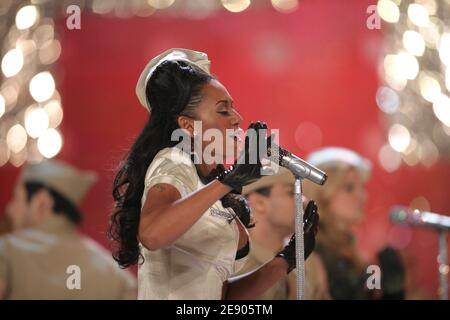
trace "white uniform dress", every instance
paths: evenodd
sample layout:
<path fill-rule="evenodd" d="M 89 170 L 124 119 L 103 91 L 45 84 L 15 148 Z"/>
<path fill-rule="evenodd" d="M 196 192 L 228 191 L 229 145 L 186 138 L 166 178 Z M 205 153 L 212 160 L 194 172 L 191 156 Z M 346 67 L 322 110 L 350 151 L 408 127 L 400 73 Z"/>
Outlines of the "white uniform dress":
<path fill-rule="evenodd" d="M 233 215 L 232 210 L 224 208 L 219 200 L 210 207 L 193 226 L 171 245 L 155 251 L 149 251 L 141 245 L 141 252 L 145 260 L 138 268 L 138 299 L 221 299 L 223 282 L 227 280 L 231 275 L 239 271 L 246 262 L 247 257 L 235 260 L 239 239 L 238 218 L 232 219 Z M 164 183 L 175 186 L 183 198 L 204 186 L 199 177 L 190 156 L 177 147 L 163 149 L 157 154 L 147 170 L 145 181 L 145 187 L 142 199 L 142 206 L 145 202 L 148 190 L 153 186 L 159 183 Z"/>

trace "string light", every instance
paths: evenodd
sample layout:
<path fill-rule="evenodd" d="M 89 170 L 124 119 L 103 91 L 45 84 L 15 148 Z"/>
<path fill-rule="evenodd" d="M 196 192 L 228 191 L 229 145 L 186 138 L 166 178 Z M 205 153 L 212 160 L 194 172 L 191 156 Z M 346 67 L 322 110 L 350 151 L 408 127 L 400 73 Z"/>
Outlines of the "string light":
<path fill-rule="evenodd" d="M 298 0 L 271 0 L 271 2 L 273 6 L 275 9 L 276 10 L 282 13 L 290 13 L 295 11 L 298 7 Z"/>
<path fill-rule="evenodd" d="M 166 9 L 173 5 L 175 1 L 176 0 L 148 0 L 148 4 L 154 8 L 157 9 L 161 10 L 162 9 Z"/>
<path fill-rule="evenodd" d="M 439 48 L 439 55 L 442 62 L 442 63 L 448 67 L 450 67 L 450 33 L 444 33 L 441 37 L 439 43 L 440 41 Z"/>
<path fill-rule="evenodd" d="M 250 0 L 221 0 L 223 7 L 229 11 L 235 13 L 241 12 L 245 10 L 249 7 L 251 3 Z"/>
<path fill-rule="evenodd" d="M 49 118 L 47 112 L 42 108 L 34 106 L 30 106 L 25 113 L 25 127 L 27 132 L 29 136 L 33 138 L 37 138 L 48 128 L 49 122 Z"/>
<path fill-rule="evenodd" d="M 407 10 L 408 16 L 409 18 L 412 23 L 419 27 L 425 27 L 428 25 L 429 21 L 429 17 L 427 9 L 423 6 L 419 4 L 413 3 L 408 6 L 408 12 Z"/>
<path fill-rule="evenodd" d="M 408 147 L 411 141 L 411 137 L 409 132 L 407 128 L 402 125 L 398 124 L 395 124 L 390 128 L 388 138 L 389 136 L 389 142 L 392 148 L 397 151 L 401 152 L 405 151 Z"/>
<path fill-rule="evenodd" d="M 404 0 L 400 1 L 380 0 L 377 5 L 377 9 L 380 16 L 387 24 L 383 25 L 389 35 L 386 39 L 386 52 L 382 61 L 383 67 L 380 75 L 385 83 L 379 89 L 375 98 L 378 106 L 390 123 L 387 134 L 388 146 L 383 146 L 379 152 L 379 162 L 387 171 L 392 171 L 396 166 L 390 167 L 388 159 L 394 159 L 391 152 L 397 152 L 404 163 L 411 166 L 422 164 L 426 166 L 433 166 L 442 154 L 450 155 L 450 73 L 449 69 L 450 59 L 450 20 L 448 14 L 450 10 L 450 1 L 444 0 Z"/>
<path fill-rule="evenodd" d="M 377 4 L 377 11 L 380 17 L 385 21 L 391 23 L 395 23 L 399 20 L 400 12 L 398 7 L 393 1 L 389 0 L 379 0 Z"/>
<path fill-rule="evenodd" d="M 42 102 L 47 100 L 52 97 L 55 91 L 55 82 L 52 76 L 49 72 L 42 72 L 35 75 L 31 80 L 29 86 L 30 93 L 33 98 L 38 102 Z"/>
<path fill-rule="evenodd" d="M 15 166 L 21 166 L 27 161 L 41 160 L 43 156 L 52 157 L 60 151 L 62 144 L 62 137 L 56 128 L 61 124 L 63 112 L 59 100 L 54 100 L 58 95 L 56 82 L 52 75 L 53 66 L 61 54 L 61 47 L 55 32 L 52 13 L 57 12 L 65 12 L 54 7 L 62 5 L 55 2 L 34 0 L 29 5 L 29 1 L 20 1 L 2 3 L 2 15 L 8 15 L 13 17 L 9 25 L 5 24 L 6 30 L 0 37 L 0 41 L 4 54 L 1 58 L 1 70 L 4 76 L 3 80 L 0 84 L 0 166 L 5 165 L 8 161 Z M 41 69 L 44 64 L 47 70 Z M 37 146 L 39 139 L 41 148 Z"/>
<path fill-rule="evenodd" d="M 419 86 L 420 92 L 423 98 L 429 102 L 433 102 L 438 98 L 441 93 L 441 88 L 438 80 L 433 77 L 434 76 L 429 75 L 424 72 L 422 72 L 419 77 Z"/>
<path fill-rule="evenodd" d="M 6 102 L 3 96 L 0 93 L 0 118 L 2 117 L 5 112 L 6 108 Z"/>
<path fill-rule="evenodd" d="M 29 5 L 23 7 L 17 12 L 16 19 L 16 25 L 19 30 L 22 30 L 27 29 L 31 27 L 38 21 L 39 17 L 39 13 L 36 7 L 37 6 Z"/>
<path fill-rule="evenodd" d="M 47 158 L 52 158 L 57 155 L 60 151 L 62 147 L 62 138 L 60 134 L 56 129 L 50 128 L 43 133 L 39 138 L 37 143 L 38 149 L 43 156 Z"/>
<path fill-rule="evenodd" d="M 2 60 L 1 66 L 3 73 L 6 77 L 11 77 L 19 73 L 23 66 L 24 61 L 23 60 L 23 55 L 21 50 L 16 48 L 11 50 L 6 53 Z"/>
<path fill-rule="evenodd" d="M 26 145 L 27 141 L 27 134 L 24 128 L 19 124 L 15 124 L 15 125 L 11 127 L 8 131 L 6 138 L 6 141 L 9 148 L 12 152 L 17 153 L 21 151 Z"/>
<path fill-rule="evenodd" d="M 403 44 L 405 48 L 409 53 L 414 55 L 417 56 L 422 56 L 425 50 L 425 41 L 420 33 L 416 31 L 411 30 L 407 30 L 403 35 Z"/>

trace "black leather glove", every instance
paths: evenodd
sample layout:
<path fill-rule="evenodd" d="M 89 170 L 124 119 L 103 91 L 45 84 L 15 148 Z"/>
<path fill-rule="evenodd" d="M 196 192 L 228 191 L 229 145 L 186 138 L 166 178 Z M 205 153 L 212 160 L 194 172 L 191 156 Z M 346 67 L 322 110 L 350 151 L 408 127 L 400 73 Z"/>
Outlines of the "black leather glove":
<path fill-rule="evenodd" d="M 232 191 L 230 192 L 220 199 L 222 204 L 224 208 L 231 208 L 246 228 L 250 228 L 254 227 L 253 216 L 252 216 L 250 207 L 246 198 L 243 196 Z M 213 180 L 225 171 L 224 165 L 219 164 L 205 177 L 199 176 L 202 181 L 205 185 Z"/>
<path fill-rule="evenodd" d="M 404 299 L 405 289 L 405 268 L 400 256 L 398 252 L 392 248 L 386 247 L 377 254 L 381 271 L 381 287 L 383 291 L 383 299 L 393 299 L 397 300 L 400 299 Z"/>
<path fill-rule="evenodd" d="M 221 200 L 222 205 L 225 207 L 233 209 L 233 210 L 242 223 L 246 228 L 251 228 L 255 226 L 253 221 L 253 217 L 251 211 L 248 201 L 245 196 L 231 192 L 224 196 Z"/>
<path fill-rule="evenodd" d="M 258 122 L 251 123 L 248 129 L 252 129 L 256 131 L 256 136 L 247 132 L 245 139 L 245 146 L 239 157 L 229 169 L 219 174 L 217 178 L 220 182 L 232 188 L 234 192 L 240 194 L 242 191 L 242 187 L 251 183 L 257 180 L 261 177 L 261 168 L 262 168 L 259 156 L 260 139 L 266 135 L 262 133 L 267 131 L 267 126 L 264 122 L 256 121 Z M 269 137 L 266 143 L 270 144 L 271 137 Z M 250 160 L 257 160 L 254 164 L 250 163 Z"/>
<path fill-rule="evenodd" d="M 304 215 L 304 222 L 303 226 L 304 230 L 304 256 L 305 260 L 307 259 L 314 249 L 315 245 L 315 237 L 318 230 L 319 216 L 316 203 L 312 200 L 310 200 L 305 210 Z M 288 263 L 288 272 L 289 274 L 296 266 L 295 237 L 295 233 L 291 238 L 287 246 L 283 247 L 285 248 L 277 254 L 276 257 L 281 257 L 285 259 Z"/>

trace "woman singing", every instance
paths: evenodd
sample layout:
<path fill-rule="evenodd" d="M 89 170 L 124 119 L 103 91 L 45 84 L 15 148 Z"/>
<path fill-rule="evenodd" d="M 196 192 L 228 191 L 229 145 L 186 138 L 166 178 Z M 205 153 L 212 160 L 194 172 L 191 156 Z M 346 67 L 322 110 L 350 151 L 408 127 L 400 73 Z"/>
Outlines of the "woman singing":
<path fill-rule="evenodd" d="M 224 138 L 222 151 L 232 144 L 236 152 L 238 139 L 226 129 L 238 130 L 242 120 L 227 90 L 209 71 L 209 61 L 206 54 L 186 49 L 171 49 L 151 60 L 142 73 L 136 89 L 141 104 L 151 112 L 148 122 L 132 146 L 115 179 L 113 196 L 116 202 L 116 209 L 112 215 L 109 234 L 118 244 L 114 257 L 122 268 L 139 263 L 138 276 L 138 299 L 252 299 L 264 292 L 295 267 L 295 238 L 272 260 L 252 273 L 234 280 L 229 279 L 243 264 L 250 249 L 249 237 L 246 228 L 251 226 L 250 212 L 243 198 L 238 195 L 242 187 L 260 178 L 261 161 L 254 164 L 236 162 L 227 170 L 219 163 L 209 163 L 205 161 L 193 161 L 195 157 L 202 160 L 207 143 L 200 142 L 199 152 L 186 152 L 172 137 L 174 131 L 182 129 L 194 142 L 194 121 L 201 122 L 203 131 L 215 129 L 221 132 Z M 318 217 L 316 208 L 305 214 L 305 258 L 313 249 Z M 264 123 L 256 122 L 249 127 L 257 131 L 267 129 Z M 247 143 L 239 157 L 248 157 L 252 150 Z M 219 158 L 225 161 L 226 153 L 216 149 L 215 159 Z"/>
<path fill-rule="evenodd" d="M 371 162 L 352 150 L 340 147 L 325 147 L 314 152 L 308 158 L 308 162 L 327 172 L 328 176 L 327 184 L 320 188 L 306 181 L 304 185 L 305 195 L 314 197 L 321 209 L 321 215 L 320 230 L 317 236 L 317 245 L 316 252 L 322 260 L 327 271 L 329 291 L 333 299 L 403 299 L 405 295 L 405 269 L 401 258 L 397 252 L 388 246 L 378 253 L 378 261 L 365 261 L 362 257 L 356 235 L 355 228 L 363 217 L 367 194 L 366 185 L 371 173 Z M 381 270 L 381 290 L 368 289 L 367 281 L 370 275 L 367 268 L 370 264 L 379 266 Z"/>

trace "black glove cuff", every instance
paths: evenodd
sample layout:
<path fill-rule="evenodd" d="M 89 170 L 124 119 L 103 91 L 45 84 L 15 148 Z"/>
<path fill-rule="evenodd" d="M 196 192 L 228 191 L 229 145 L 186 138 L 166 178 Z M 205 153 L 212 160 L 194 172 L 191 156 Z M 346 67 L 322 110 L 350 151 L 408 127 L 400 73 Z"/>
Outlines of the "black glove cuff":
<path fill-rule="evenodd" d="M 238 184 L 236 184 L 230 176 L 231 171 L 232 173 L 233 167 L 230 167 L 230 169 L 220 172 L 216 178 L 217 180 L 226 185 L 232 188 L 234 193 L 241 194 L 242 192 L 242 186 Z"/>

